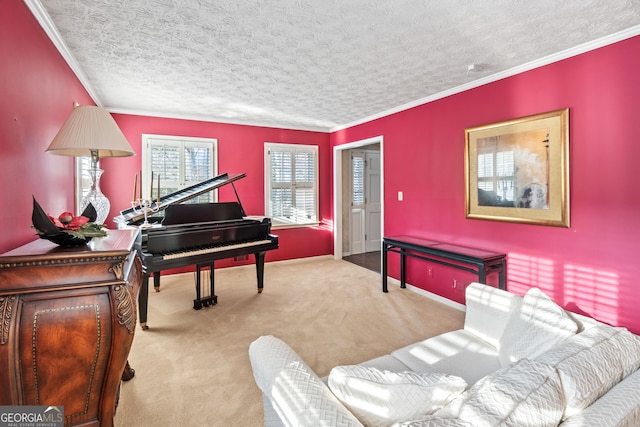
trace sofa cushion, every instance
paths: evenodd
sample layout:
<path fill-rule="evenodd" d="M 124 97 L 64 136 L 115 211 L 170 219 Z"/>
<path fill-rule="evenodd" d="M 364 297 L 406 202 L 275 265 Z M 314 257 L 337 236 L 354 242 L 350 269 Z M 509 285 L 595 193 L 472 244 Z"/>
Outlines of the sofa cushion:
<path fill-rule="evenodd" d="M 411 371 L 411 369 L 396 358 L 389 354 L 387 354 L 358 364 L 361 366 L 372 367 L 381 370 L 386 370 L 394 372 Z"/>
<path fill-rule="evenodd" d="M 590 405 L 620 381 L 640 366 L 640 339 L 623 328 L 616 328 L 602 324 L 591 327 L 567 340 L 561 344 L 538 357 L 538 361 L 557 367 L 562 383 L 566 400 L 566 405 L 564 418 L 571 417 Z"/>
<path fill-rule="evenodd" d="M 457 419 L 451 418 L 443 418 L 435 416 L 428 416 L 419 420 L 415 420 L 406 422 L 400 422 L 392 425 L 392 427 L 475 427 L 474 425 L 468 422 Z"/>
<path fill-rule="evenodd" d="M 476 282 L 470 284 L 466 287 L 465 294 L 466 313 L 465 316 L 464 329 L 492 345 L 497 348 L 505 327 L 508 323 L 508 320 L 511 313 L 519 308 L 523 297 L 497 288 Z"/>
<path fill-rule="evenodd" d="M 342 403 L 364 424 L 368 426 L 388 426 L 395 422 L 407 420 L 435 412 L 464 391 L 467 385 L 465 381 L 461 378 L 440 373 L 422 374 L 407 371 L 401 372 L 395 372 L 357 365 L 339 366 L 332 369 L 328 378 L 329 387 Z"/>
<path fill-rule="evenodd" d="M 575 335 L 579 326 L 570 318 L 566 312 L 545 294 L 537 288 L 531 288 L 525 295 L 519 308 L 514 311 L 510 317 L 499 344 L 499 358 L 502 366 L 506 366 L 525 357 L 534 358 L 570 336 Z"/>
<path fill-rule="evenodd" d="M 564 402 L 560 380 L 555 369 L 551 366 L 530 359 L 521 360 L 480 380 L 443 409 L 435 413 L 432 418 L 455 419 L 459 422 L 478 427 L 512 426 L 527 427 L 557 426 L 562 417 Z"/>
<path fill-rule="evenodd" d="M 635 427 L 640 426 L 640 404 L 638 400 L 638 396 L 640 389 L 640 371 L 637 371 L 616 385 L 604 395 L 598 399 L 588 407 L 579 413 L 569 418 L 561 424 L 561 427 L 600 427 L 604 426 L 629 427 Z"/>
<path fill-rule="evenodd" d="M 473 384 L 482 377 L 494 372 L 501 367 L 498 357 L 497 348 L 467 330 L 456 330 L 412 344 L 392 352 L 392 356 L 399 360 L 413 371 L 422 373 L 433 372 L 440 372 L 461 377 L 469 384 Z"/>

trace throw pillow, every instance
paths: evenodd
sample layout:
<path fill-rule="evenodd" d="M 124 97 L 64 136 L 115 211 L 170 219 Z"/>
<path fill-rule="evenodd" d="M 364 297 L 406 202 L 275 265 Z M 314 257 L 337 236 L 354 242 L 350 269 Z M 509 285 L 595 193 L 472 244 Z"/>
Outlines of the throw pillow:
<path fill-rule="evenodd" d="M 371 427 L 378 426 L 388 426 L 396 422 L 410 420 L 435 412 L 464 391 L 467 385 L 463 379 L 455 376 L 439 373 L 394 372 L 356 365 L 339 366 L 332 369 L 328 377 L 328 384 L 331 390 L 342 403 L 364 424 Z"/>
<path fill-rule="evenodd" d="M 477 427 L 513 426 L 524 427 L 538 427 L 557 426 L 563 416 L 564 400 L 560 380 L 554 367 L 530 359 L 522 359 L 513 364 L 481 379 L 448 405 L 432 416 L 451 419 Z"/>
<path fill-rule="evenodd" d="M 500 341 L 499 350 L 499 360 L 503 367 L 526 357 L 531 359 L 536 357 L 560 342 L 576 333 L 578 329 L 578 325 L 569 316 L 564 310 L 539 289 L 533 287 L 525 295 L 519 308 L 512 313 Z"/>
<path fill-rule="evenodd" d="M 566 400 L 566 405 L 564 418 L 568 418 L 586 408 L 607 392 L 615 385 L 640 366 L 640 340 L 624 328 L 614 328 L 605 324 L 591 327 L 569 339 L 540 356 L 536 360 L 556 367 L 560 376 Z"/>

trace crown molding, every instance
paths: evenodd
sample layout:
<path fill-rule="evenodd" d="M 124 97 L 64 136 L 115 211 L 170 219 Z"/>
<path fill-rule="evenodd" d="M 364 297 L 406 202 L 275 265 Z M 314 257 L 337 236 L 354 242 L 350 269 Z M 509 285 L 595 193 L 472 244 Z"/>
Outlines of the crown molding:
<path fill-rule="evenodd" d="M 538 68 L 612 44 L 635 36 L 640 35 L 640 24 L 621 31 L 541 58 L 473 81 L 369 116 L 347 123 L 333 127 L 325 127 L 309 126 L 301 127 L 277 126 L 272 124 L 242 121 L 236 121 L 212 117 L 207 117 L 180 115 L 173 115 L 156 112 L 150 112 L 121 109 L 107 109 L 114 113 L 210 122 L 285 129 L 330 133 L 356 126 L 365 123 L 425 104 L 509 77 Z M 42 5 L 40 0 L 23 0 L 48 36 L 77 77 L 97 106 L 105 107 L 74 56 L 64 42 L 48 14 Z"/>
<path fill-rule="evenodd" d="M 260 127 L 315 132 L 330 133 L 330 127 L 312 126 L 299 126 L 276 125 L 272 123 L 243 120 L 234 120 L 209 116 L 187 115 L 138 110 L 119 108 L 111 108 L 105 107 L 106 110 L 112 113 L 117 114 L 133 115 L 149 117 L 185 120 L 198 121 L 225 124 L 229 124 Z"/>
<path fill-rule="evenodd" d="M 98 97 L 89 80 L 86 76 L 81 67 L 63 40 L 50 17 L 39 0 L 24 0 L 24 2 L 30 10 L 45 32 L 81 83 L 98 107 L 103 107 L 100 98 Z"/>
<path fill-rule="evenodd" d="M 330 132 L 334 132 L 362 124 L 381 118 L 418 106 L 422 105 L 493 82 L 544 66 L 603 47 L 635 36 L 640 35 L 640 24 L 626 30 L 603 37 L 547 56 L 468 83 L 399 106 L 358 120 L 335 127 L 330 129 Z"/>

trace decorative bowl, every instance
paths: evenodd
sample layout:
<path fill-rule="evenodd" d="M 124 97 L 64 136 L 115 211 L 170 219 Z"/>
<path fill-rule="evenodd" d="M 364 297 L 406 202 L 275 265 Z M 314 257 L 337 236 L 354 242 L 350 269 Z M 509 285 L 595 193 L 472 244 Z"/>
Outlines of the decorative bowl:
<path fill-rule="evenodd" d="M 75 236 L 63 232 L 56 234 L 39 234 L 39 237 L 42 239 L 48 240 L 61 246 L 81 246 L 85 245 L 92 240 L 92 237 L 83 238 Z"/>
<path fill-rule="evenodd" d="M 86 207 L 81 216 L 77 217 L 73 217 L 71 213 L 67 212 L 63 213 L 59 218 L 53 218 L 46 214 L 34 197 L 33 201 L 32 224 L 38 235 L 41 239 L 45 239 L 61 246 L 80 246 L 85 245 L 95 237 L 105 236 L 107 234 L 102 225 L 94 223 L 97 215 L 95 209 L 91 203 Z M 74 220 L 82 220 L 73 227 L 69 226 Z"/>

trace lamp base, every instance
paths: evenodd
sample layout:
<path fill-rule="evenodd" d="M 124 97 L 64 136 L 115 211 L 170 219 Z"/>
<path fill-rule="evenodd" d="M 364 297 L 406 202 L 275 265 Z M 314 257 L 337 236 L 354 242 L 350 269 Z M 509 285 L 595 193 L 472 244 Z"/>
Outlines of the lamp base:
<path fill-rule="evenodd" d="M 95 208 L 97 216 L 95 222 L 99 224 L 104 224 L 109 213 L 110 209 L 110 203 L 106 196 L 100 191 L 99 181 L 104 170 L 96 168 L 93 168 L 87 171 L 91 178 L 92 185 L 90 190 L 82 199 L 80 203 L 80 210 L 82 211 L 91 203 Z"/>

